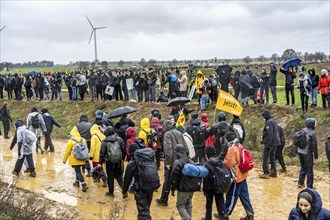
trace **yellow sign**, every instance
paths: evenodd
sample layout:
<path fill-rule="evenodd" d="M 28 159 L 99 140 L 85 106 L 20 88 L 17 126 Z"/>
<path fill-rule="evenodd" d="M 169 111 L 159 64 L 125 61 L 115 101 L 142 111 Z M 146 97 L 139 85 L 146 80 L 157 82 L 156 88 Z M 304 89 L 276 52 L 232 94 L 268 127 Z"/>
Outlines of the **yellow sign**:
<path fill-rule="evenodd" d="M 181 111 L 181 112 L 178 119 L 176 123 L 176 127 L 178 127 L 180 125 L 184 127 L 185 125 L 185 117 L 183 111 Z"/>
<path fill-rule="evenodd" d="M 238 101 L 230 94 L 222 90 L 220 90 L 218 96 L 217 102 L 216 105 L 216 109 L 238 116 L 240 116 L 243 110 Z"/>

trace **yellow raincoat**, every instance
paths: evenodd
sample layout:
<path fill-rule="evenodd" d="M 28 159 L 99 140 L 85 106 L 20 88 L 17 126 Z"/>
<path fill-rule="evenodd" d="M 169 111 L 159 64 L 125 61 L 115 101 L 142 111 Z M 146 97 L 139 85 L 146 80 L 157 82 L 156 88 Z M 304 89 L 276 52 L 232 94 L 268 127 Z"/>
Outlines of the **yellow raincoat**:
<path fill-rule="evenodd" d="M 94 124 L 91 128 L 90 130 L 91 136 L 90 153 L 90 157 L 94 158 L 91 160 L 98 163 L 99 162 L 100 152 L 102 142 L 106 137 L 99 129 L 98 125 Z"/>
<path fill-rule="evenodd" d="M 138 136 L 140 138 L 143 140 L 146 146 L 148 145 L 147 137 L 147 133 L 151 132 L 150 131 L 150 120 L 147 118 L 143 118 L 141 121 L 140 128 L 141 128 L 139 133 Z"/>
<path fill-rule="evenodd" d="M 201 71 L 202 70 L 198 70 L 196 79 L 195 80 L 195 84 L 194 84 L 196 89 L 196 93 L 198 94 L 202 94 L 202 91 L 199 89 L 201 85 L 204 81 L 205 79 L 205 77 Z"/>
<path fill-rule="evenodd" d="M 63 158 L 63 163 L 67 163 L 66 162 L 69 156 L 69 163 L 71 166 L 80 165 L 84 165 L 85 163 L 85 161 L 78 160 L 74 157 L 73 153 L 73 149 L 75 146 L 76 142 L 70 139 L 69 139 L 66 146 L 65 151 Z M 70 133 L 71 138 L 73 138 L 77 140 L 78 141 L 82 140 L 80 139 L 82 138 L 84 144 L 85 143 L 86 145 L 86 140 L 80 136 L 80 135 L 76 126 L 74 126 Z"/>

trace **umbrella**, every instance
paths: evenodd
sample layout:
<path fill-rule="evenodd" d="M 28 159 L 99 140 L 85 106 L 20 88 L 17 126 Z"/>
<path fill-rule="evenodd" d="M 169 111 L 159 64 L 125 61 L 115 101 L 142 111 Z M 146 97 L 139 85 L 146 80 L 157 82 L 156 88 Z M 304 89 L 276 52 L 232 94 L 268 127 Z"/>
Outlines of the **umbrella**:
<path fill-rule="evenodd" d="M 37 72 L 33 71 L 32 71 L 27 74 L 30 76 L 32 76 L 37 74 Z"/>
<path fill-rule="evenodd" d="M 295 67 L 301 64 L 301 60 L 298 58 L 295 58 L 288 60 L 282 64 L 282 66 L 284 69 L 288 69 L 291 65 L 291 67 Z"/>
<path fill-rule="evenodd" d="M 137 111 L 137 108 L 136 108 L 129 106 L 126 106 L 122 107 L 115 109 L 111 111 L 110 112 L 108 116 L 108 118 L 114 118 L 119 117 L 125 114 L 133 113 L 133 112 Z"/>
<path fill-rule="evenodd" d="M 223 73 L 223 71 L 227 73 L 232 73 L 230 72 L 234 69 L 230 66 L 228 65 L 220 65 L 222 66 L 218 66 L 216 70 L 217 74 L 219 74 L 219 75 Z"/>
<path fill-rule="evenodd" d="M 185 97 L 177 97 L 168 102 L 167 107 L 178 106 L 178 105 L 182 105 L 191 101 L 189 98 Z"/>

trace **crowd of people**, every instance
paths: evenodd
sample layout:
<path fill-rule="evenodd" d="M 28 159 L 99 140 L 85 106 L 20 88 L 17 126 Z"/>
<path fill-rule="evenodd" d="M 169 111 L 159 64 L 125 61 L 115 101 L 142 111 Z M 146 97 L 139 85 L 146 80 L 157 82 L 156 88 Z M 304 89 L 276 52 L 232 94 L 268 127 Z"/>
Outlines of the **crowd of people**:
<path fill-rule="evenodd" d="M 123 115 L 117 124 L 113 124 L 100 109 L 95 114 L 95 118 L 90 123 L 86 114 L 80 116 L 79 123 L 72 128 L 62 160 L 64 164 L 68 161 L 74 170 L 76 177 L 72 184 L 76 187 L 82 187 L 82 192 L 88 192 L 88 186 L 84 179 L 92 177 L 94 182 L 99 183 L 102 179 L 102 187 L 109 187 L 106 196 L 114 197 L 114 181 L 116 180 L 121 189 L 123 198 L 127 198 L 129 192 L 134 194 L 138 212 L 137 219 L 151 219 L 150 208 L 154 192 L 162 185 L 161 196 L 154 201 L 160 206 L 168 206 L 168 196 L 176 196 L 176 207 L 182 219 L 195 219 L 192 215 L 192 200 L 194 192 L 202 190 L 206 198 L 205 208 L 206 212 L 204 219 L 229 219 L 239 197 L 247 215 L 240 219 L 250 220 L 254 219 L 255 213 L 250 199 L 247 180 L 250 172 L 254 165 L 253 159 L 248 157 L 249 153 L 244 147 L 245 136 L 246 131 L 243 123 L 238 116 L 234 116 L 231 123 L 227 122 L 227 116 L 223 111 L 218 114 L 217 122 L 212 126 L 208 121 L 208 115 L 204 113 L 200 115 L 186 111 L 186 122 L 184 126 L 177 124 L 179 115 L 177 111 L 173 111 L 173 107 L 171 113 L 163 120 L 159 109 L 153 109 L 148 118 L 143 118 L 138 127 L 127 115 Z M 23 163 L 31 177 L 38 177 L 34 166 L 32 152 L 33 148 L 39 149 L 42 154 L 46 149 L 51 152 L 55 150 L 50 137 L 54 125 L 61 128 L 60 124 L 49 114 L 47 109 L 43 108 L 40 113 L 34 106 L 26 119 L 26 125 L 21 119 L 15 122 L 16 131 L 11 144 L 10 150 L 18 143 L 18 157 L 13 174 L 19 176 Z M 322 207 L 320 195 L 314 190 L 313 179 L 313 156 L 316 160 L 318 156 L 315 128 L 316 124 L 315 118 L 307 118 L 304 130 L 308 141 L 304 149 L 298 149 L 301 168 L 299 176 L 298 188 L 305 188 L 305 179 L 307 175 L 307 188 L 299 193 L 296 207 L 291 211 L 289 219 L 310 219 L 325 220 L 330 218 L 330 212 Z M 277 178 L 276 162 L 277 158 L 282 166 L 282 172 L 286 172 L 282 151 L 285 144 L 285 138 L 283 130 L 269 112 L 266 108 L 261 115 L 266 119 L 261 142 L 264 146 L 263 155 L 263 173 L 259 178 Z M 189 166 L 193 169 L 200 169 L 206 172 L 205 176 L 201 177 L 189 173 Z M 162 159 L 164 164 L 164 181 L 161 185 L 158 173 Z M 215 198 L 217 212 L 212 215 L 212 208 L 213 198 Z M 44 149 L 41 146 L 41 137 L 44 133 L 45 137 Z M 327 142 L 327 153 L 330 149 L 330 136 Z M 269 172 L 268 157 L 271 162 L 271 168 Z M 129 162 L 124 169 L 124 161 Z M 229 184 L 224 180 L 229 176 Z"/>
<path fill-rule="evenodd" d="M 255 103 L 268 104 L 270 99 L 269 90 L 271 92 L 274 104 L 278 102 L 277 93 L 277 78 L 278 68 L 273 61 L 270 65 L 270 71 L 268 74 L 265 65 L 262 69 L 261 73 L 255 73 L 247 66 L 245 70 L 232 72 L 227 70 L 210 75 L 208 79 L 200 70 L 184 69 L 174 68 L 170 70 L 166 69 L 153 68 L 143 71 L 133 71 L 132 69 L 116 70 L 98 70 L 67 72 L 63 72 L 28 74 L 23 77 L 16 73 L 12 74 L 0 74 L 0 100 L 5 96 L 3 94 L 6 90 L 8 99 L 22 100 L 24 95 L 28 101 L 34 98 L 38 100 L 48 99 L 53 100 L 62 100 L 62 92 L 63 84 L 65 84 L 68 94 L 69 100 L 75 101 L 80 100 L 85 100 L 85 94 L 88 93 L 91 100 L 116 100 L 144 102 L 167 102 L 169 98 L 182 97 L 187 97 L 192 90 L 191 98 L 197 98 L 201 109 L 205 109 L 208 102 L 216 102 L 219 89 L 229 93 L 229 85 L 233 86 L 233 94 L 236 99 L 240 98 L 242 105 L 247 105 L 250 99 Z M 295 105 L 295 98 L 294 91 L 296 86 L 300 93 L 302 114 L 306 114 L 309 106 L 308 100 L 311 96 L 311 107 L 316 107 L 318 102 L 318 92 L 322 97 L 322 105 L 323 109 L 330 108 L 330 69 L 322 69 L 320 77 L 313 67 L 307 71 L 306 66 L 299 67 L 289 67 L 288 69 L 280 68 L 279 71 L 285 75 L 285 83 L 286 105 Z M 169 87 L 167 95 L 163 94 L 165 86 Z M 23 87 L 26 89 L 23 94 Z"/>

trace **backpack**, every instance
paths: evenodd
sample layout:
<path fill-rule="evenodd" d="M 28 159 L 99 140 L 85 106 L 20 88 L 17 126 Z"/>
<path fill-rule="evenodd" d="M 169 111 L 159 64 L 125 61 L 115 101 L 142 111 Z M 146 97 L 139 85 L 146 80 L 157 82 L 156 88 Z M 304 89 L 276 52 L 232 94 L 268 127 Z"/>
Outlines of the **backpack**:
<path fill-rule="evenodd" d="M 235 123 L 232 125 L 236 132 L 238 134 L 240 138 L 243 138 L 243 131 L 242 127 L 239 123 Z"/>
<path fill-rule="evenodd" d="M 75 142 L 77 142 L 76 143 L 73 149 L 73 154 L 76 159 L 79 160 L 83 161 L 88 160 L 89 156 L 89 151 L 87 145 L 88 144 L 83 143 L 83 138 L 81 138 L 79 142 L 74 138 L 70 138 Z"/>
<path fill-rule="evenodd" d="M 196 155 L 193 143 L 193 141 L 190 135 L 189 135 L 186 131 L 183 135 L 185 141 L 187 145 L 189 153 L 189 158 L 191 159 L 195 157 Z"/>
<path fill-rule="evenodd" d="M 33 132 L 27 129 L 25 129 L 25 136 L 24 143 L 27 145 L 32 147 L 33 144 L 37 141 L 37 137 L 36 136 Z"/>
<path fill-rule="evenodd" d="M 147 147 L 149 147 L 153 149 L 155 149 L 157 145 L 157 132 L 153 131 L 155 130 L 150 129 L 150 132 L 145 131 L 147 130 L 142 129 L 142 131 L 146 133 L 147 139 Z"/>
<path fill-rule="evenodd" d="M 114 142 L 106 142 L 107 156 L 110 162 L 113 163 L 117 163 L 121 161 L 122 159 L 122 152 L 119 145 L 118 141 L 117 140 Z"/>
<path fill-rule="evenodd" d="M 40 114 L 37 114 L 31 117 L 31 124 L 34 129 L 36 129 L 40 128 L 40 121 L 38 115 Z"/>
<path fill-rule="evenodd" d="M 170 76 L 170 80 L 172 83 L 176 83 L 178 79 L 177 80 L 177 75 L 175 74 L 171 74 Z"/>
<path fill-rule="evenodd" d="M 251 153 L 248 150 L 244 149 L 242 145 L 238 144 L 239 145 L 235 145 L 238 147 L 240 155 L 240 162 L 239 166 L 238 166 L 241 171 L 242 172 L 246 172 L 253 169 L 254 167 L 254 160 Z"/>
<path fill-rule="evenodd" d="M 307 143 L 306 132 L 304 130 L 300 130 L 300 131 L 295 132 L 293 137 L 294 145 L 299 148 L 301 149 L 305 149 L 307 145 Z"/>
<path fill-rule="evenodd" d="M 182 170 L 182 176 L 180 180 L 180 183 L 179 190 L 183 192 L 191 192 L 200 191 L 201 187 L 201 182 L 202 178 L 197 176 L 199 176 L 199 168 L 191 162 L 187 163 L 185 163 Z M 208 170 L 204 167 L 204 170 L 205 168 L 208 174 Z M 198 166 L 201 167 L 203 166 Z"/>
<path fill-rule="evenodd" d="M 205 145 L 205 126 L 203 125 L 199 125 L 201 126 L 194 126 L 192 132 L 192 136 L 191 134 L 193 141 L 193 143 L 195 147 L 203 147 L 201 146 Z"/>
<path fill-rule="evenodd" d="M 139 177 L 139 186 L 138 186 L 142 191 L 146 191 L 149 192 L 154 191 L 160 187 L 160 180 L 158 175 L 156 163 L 154 161 L 154 153 L 152 149 L 150 148 L 143 148 L 145 149 L 140 149 L 135 151 L 134 156 L 135 161 Z"/>
<path fill-rule="evenodd" d="M 139 138 L 136 140 L 133 141 L 142 149 L 147 147 L 146 146 L 143 139 Z"/>
<path fill-rule="evenodd" d="M 5 118 L 5 111 L 4 107 L 1 107 L 0 110 L 0 121 L 3 121 Z"/>
<path fill-rule="evenodd" d="M 213 179 L 213 189 L 215 193 L 218 193 L 223 194 L 228 192 L 230 188 L 232 181 L 231 177 L 232 178 L 230 170 L 225 166 L 222 164 L 220 165 L 219 165 L 214 168 Z"/>
<path fill-rule="evenodd" d="M 203 166 L 190 163 L 185 163 L 184 168 L 183 166 L 182 174 L 185 176 L 191 177 L 204 178 L 209 174 L 208 169 Z"/>

